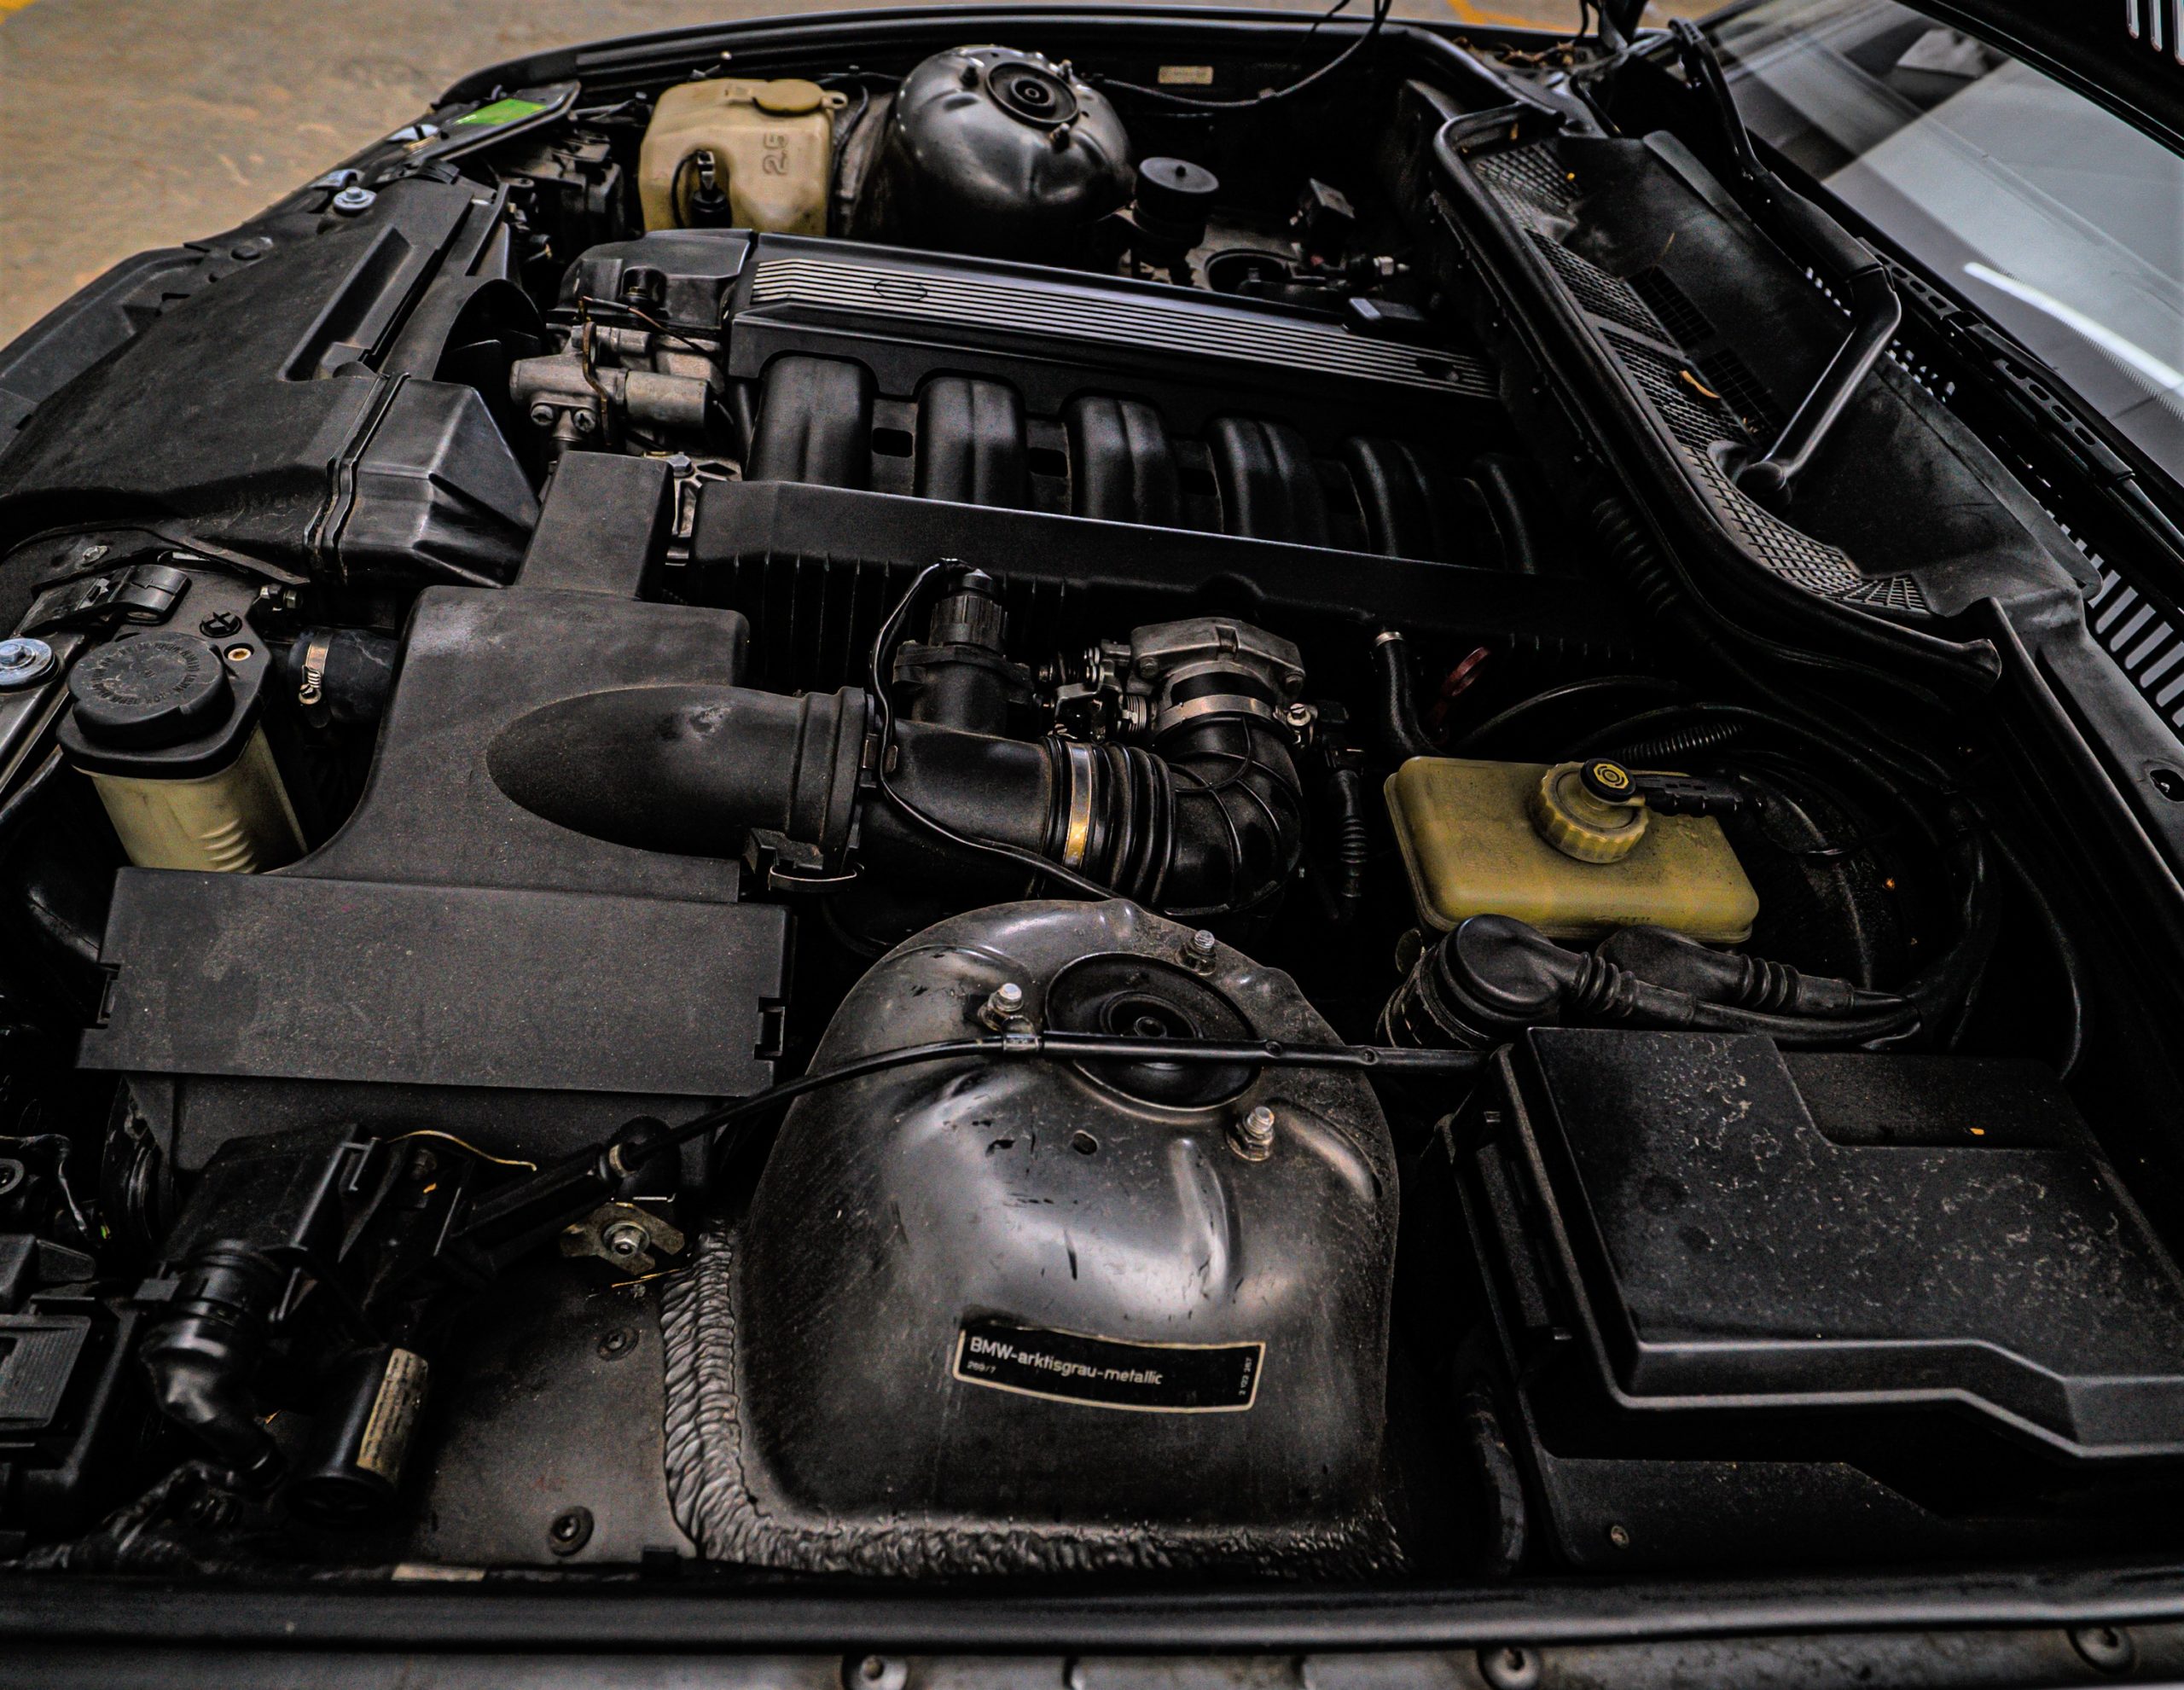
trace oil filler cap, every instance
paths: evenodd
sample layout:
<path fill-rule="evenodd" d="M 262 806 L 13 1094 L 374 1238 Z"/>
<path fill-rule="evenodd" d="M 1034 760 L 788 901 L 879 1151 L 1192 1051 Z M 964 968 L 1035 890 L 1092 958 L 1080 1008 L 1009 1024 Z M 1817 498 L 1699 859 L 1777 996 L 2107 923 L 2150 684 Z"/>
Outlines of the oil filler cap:
<path fill-rule="evenodd" d="M 1547 770 L 1529 804 L 1530 817 L 1539 837 L 1573 860 L 1596 864 L 1614 862 L 1628 856 L 1646 833 L 1649 812 L 1637 780 L 1624 766 L 1604 758 L 1560 764 Z"/>
<path fill-rule="evenodd" d="M 170 632 L 113 641 L 77 662 L 69 677 L 76 728 L 89 742 L 114 749 L 154 750 L 176 746 L 213 732 L 228 719 L 235 702 L 229 675 L 221 657 L 204 640 Z"/>

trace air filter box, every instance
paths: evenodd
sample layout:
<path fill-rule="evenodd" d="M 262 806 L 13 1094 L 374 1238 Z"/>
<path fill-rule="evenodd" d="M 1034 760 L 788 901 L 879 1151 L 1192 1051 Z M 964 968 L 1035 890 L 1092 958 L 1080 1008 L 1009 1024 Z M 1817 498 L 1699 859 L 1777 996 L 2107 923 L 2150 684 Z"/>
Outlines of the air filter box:
<path fill-rule="evenodd" d="M 1500 1343 L 1504 1388 L 1561 1557 L 1582 1565 L 1664 1565 L 1759 1555 L 1814 1560 L 1932 1551 L 2053 1548 L 2158 1536 L 2184 1472 L 2184 1278 L 2047 1070 L 2035 1062 L 1895 1054 L 1782 1053 L 1763 1037 L 1538 1029 L 1500 1057 L 1498 1076 L 1446 1135 Z"/>

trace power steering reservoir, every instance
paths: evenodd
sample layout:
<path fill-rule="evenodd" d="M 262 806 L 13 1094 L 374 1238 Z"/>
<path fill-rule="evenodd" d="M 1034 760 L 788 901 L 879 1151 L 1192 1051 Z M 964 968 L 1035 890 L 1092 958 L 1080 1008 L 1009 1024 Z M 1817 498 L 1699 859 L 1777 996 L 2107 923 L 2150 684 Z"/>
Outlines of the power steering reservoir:
<path fill-rule="evenodd" d="M 258 701 L 270 659 L 261 642 L 247 634 L 221 639 L 165 631 L 119 637 L 80 659 L 69 675 L 72 712 L 60 729 L 60 740 L 72 763 L 91 779 L 128 857 L 137 867 L 254 873 L 282 865 L 302 853 L 303 839 L 259 719 Z"/>

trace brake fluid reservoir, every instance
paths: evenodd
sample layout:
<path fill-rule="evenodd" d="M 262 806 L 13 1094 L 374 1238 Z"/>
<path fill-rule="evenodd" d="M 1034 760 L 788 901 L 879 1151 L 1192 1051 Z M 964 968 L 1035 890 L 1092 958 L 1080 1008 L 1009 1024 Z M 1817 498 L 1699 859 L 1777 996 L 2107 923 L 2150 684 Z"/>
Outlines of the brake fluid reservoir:
<path fill-rule="evenodd" d="M 693 200 L 701 182 L 700 154 L 710 154 L 714 176 L 727 195 L 729 219 L 735 227 L 796 235 L 825 235 L 832 172 L 834 115 L 846 98 L 801 78 L 762 81 L 723 78 L 674 85 L 662 93 L 642 145 L 639 166 L 640 200 L 647 230 L 694 226 Z"/>
<path fill-rule="evenodd" d="M 1594 938 L 1623 926 L 1655 924 L 1709 943 L 1732 944 L 1750 937 L 1758 899 L 1717 820 L 1704 816 L 1612 812 L 1618 807 L 1590 805 L 1560 766 L 1427 758 L 1409 760 L 1387 781 L 1385 793 L 1393 827 L 1411 878 L 1419 918 L 1429 926 L 1446 932 L 1475 914 L 1511 915 L 1559 938 Z"/>

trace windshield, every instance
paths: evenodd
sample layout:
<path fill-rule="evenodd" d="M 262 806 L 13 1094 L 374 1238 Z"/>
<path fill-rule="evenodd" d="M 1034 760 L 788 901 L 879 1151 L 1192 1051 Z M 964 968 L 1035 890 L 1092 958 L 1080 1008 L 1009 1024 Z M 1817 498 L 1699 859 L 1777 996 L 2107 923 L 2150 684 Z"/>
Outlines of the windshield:
<path fill-rule="evenodd" d="M 2184 160 L 2090 102 L 1996 50 L 1887 0 L 1763 0 L 1713 28 L 1747 125 L 1942 277 L 2052 367 L 2089 404 L 2172 473 L 2184 473 Z"/>

